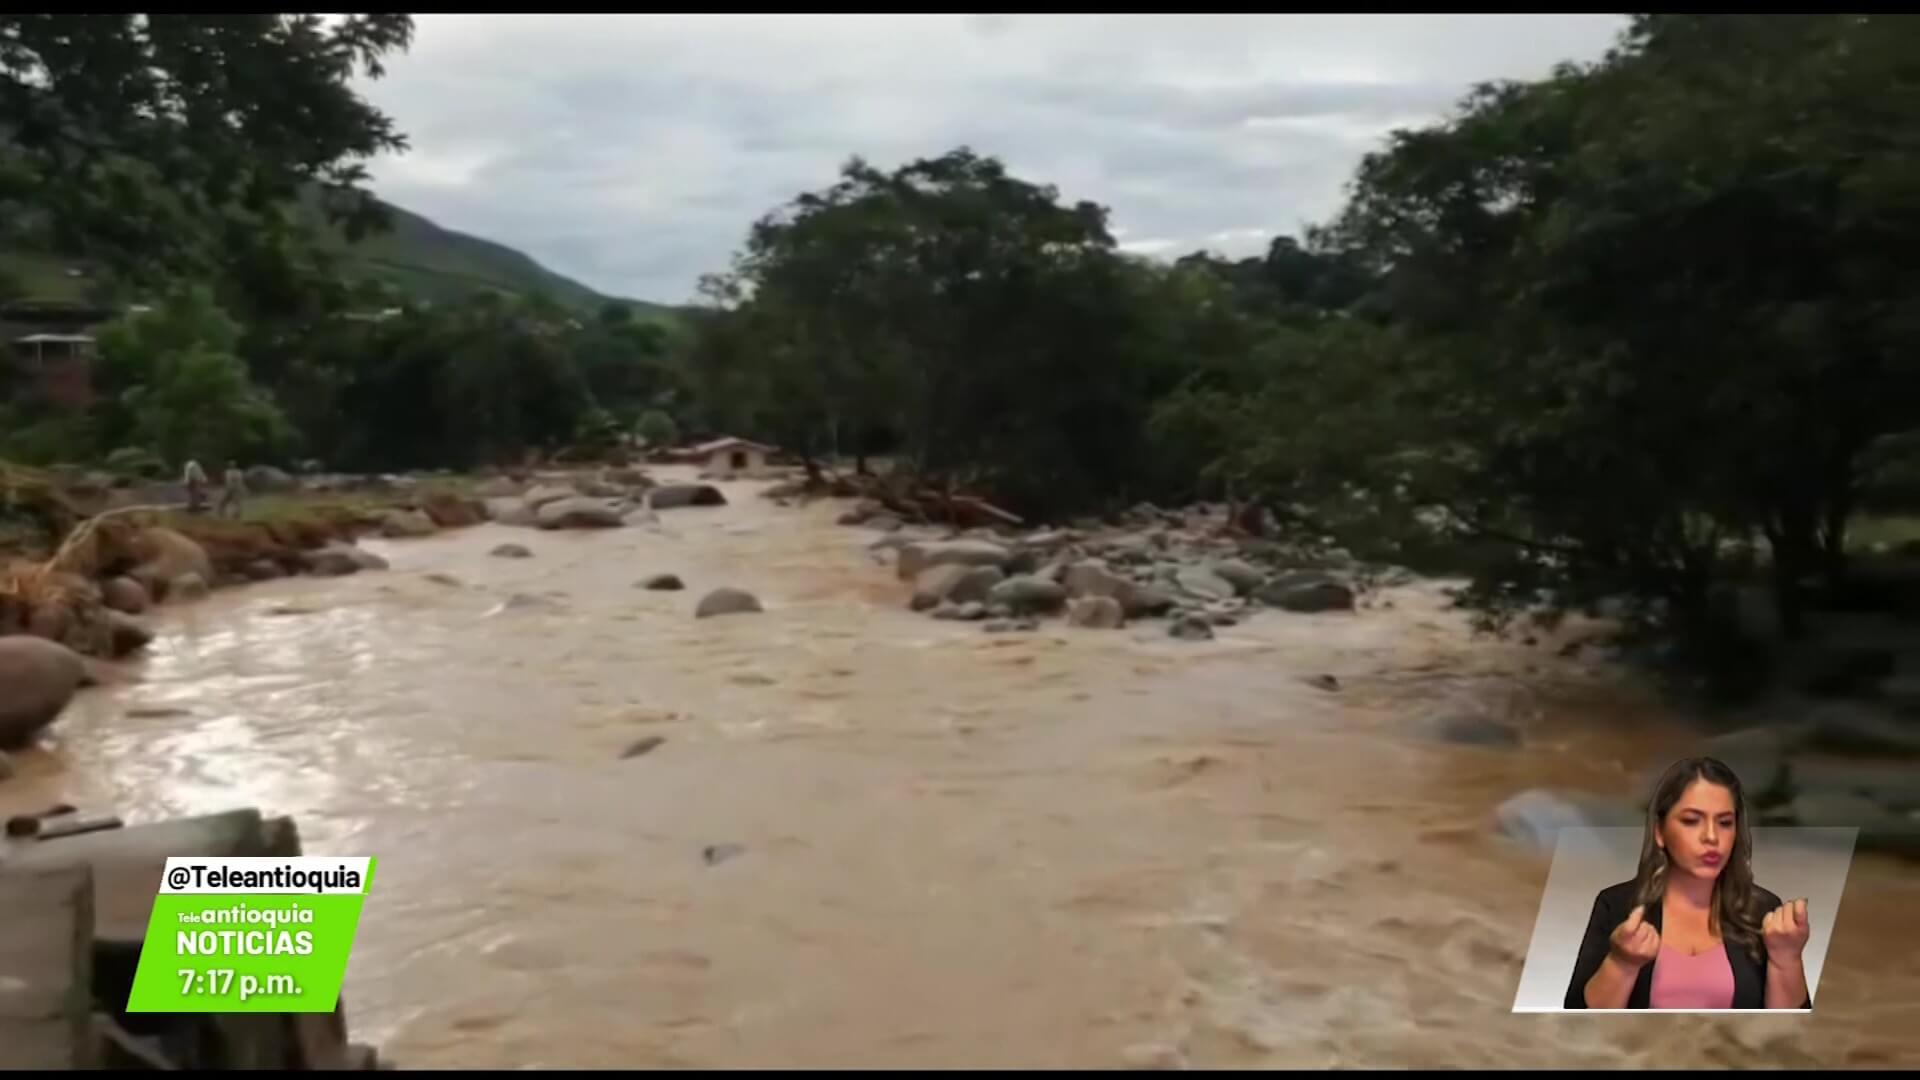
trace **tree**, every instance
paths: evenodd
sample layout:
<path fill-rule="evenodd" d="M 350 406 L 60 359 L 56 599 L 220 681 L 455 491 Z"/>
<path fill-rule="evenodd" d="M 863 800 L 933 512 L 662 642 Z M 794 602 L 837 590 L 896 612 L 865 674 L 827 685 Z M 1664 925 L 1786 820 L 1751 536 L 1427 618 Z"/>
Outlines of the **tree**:
<path fill-rule="evenodd" d="M 676 444 L 679 439 L 678 429 L 671 417 L 658 409 L 647 411 L 640 416 L 637 427 L 637 434 L 644 440 L 648 447 L 667 447 Z"/>
<path fill-rule="evenodd" d="M 217 265 L 205 243 L 220 234 L 209 225 L 234 208 L 255 213 L 289 202 L 311 185 L 325 192 L 330 212 L 356 232 L 379 221 L 377 206 L 360 189 L 368 157 L 406 146 L 391 120 L 354 93 L 352 78 L 382 76 L 382 57 L 411 44 L 412 20 L 404 14 L 290 15 L 0 14 L 0 205 L 43 222 L 55 247 L 91 254 L 144 281 Z"/>

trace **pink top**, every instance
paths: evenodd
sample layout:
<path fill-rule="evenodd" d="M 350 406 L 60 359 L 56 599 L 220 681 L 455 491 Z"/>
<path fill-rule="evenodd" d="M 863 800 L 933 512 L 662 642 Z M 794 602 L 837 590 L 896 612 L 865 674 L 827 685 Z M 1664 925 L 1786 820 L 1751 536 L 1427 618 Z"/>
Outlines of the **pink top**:
<path fill-rule="evenodd" d="M 1653 1009 L 1728 1009 L 1732 1007 L 1735 987 L 1731 965 L 1723 944 L 1693 957 L 1678 950 L 1662 948 L 1654 965 L 1648 1006 Z"/>

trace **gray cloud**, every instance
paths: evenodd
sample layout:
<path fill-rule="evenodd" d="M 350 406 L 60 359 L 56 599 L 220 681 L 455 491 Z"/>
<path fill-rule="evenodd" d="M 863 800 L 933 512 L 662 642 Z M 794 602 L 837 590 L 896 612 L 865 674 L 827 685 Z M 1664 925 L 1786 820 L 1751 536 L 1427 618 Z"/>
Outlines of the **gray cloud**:
<path fill-rule="evenodd" d="M 671 302 L 689 299 L 699 273 L 723 268 L 753 220 L 796 193 L 830 184 L 840 163 L 857 153 L 882 168 L 964 144 L 1002 158 L 1016 173 L 1111 207 L 1113 224 L 1131 250 L 1170 255 L 1205 246 L 1234 255 L 1262 250 L 1268 238 L 1331 214 L 1358 159 L 1392 128 L 1439 118 L 1477 81 L 1541 76 L 1558 60 L 1597 58 L 1622 24 L 1617 16 L 844 17 L 437 16 L 420 16 L 414 49 L 363 90 L 410 135 L 412 151 L 373 163 L 377 192 L 444 225 L 507 243 L 605 292 Z"/>

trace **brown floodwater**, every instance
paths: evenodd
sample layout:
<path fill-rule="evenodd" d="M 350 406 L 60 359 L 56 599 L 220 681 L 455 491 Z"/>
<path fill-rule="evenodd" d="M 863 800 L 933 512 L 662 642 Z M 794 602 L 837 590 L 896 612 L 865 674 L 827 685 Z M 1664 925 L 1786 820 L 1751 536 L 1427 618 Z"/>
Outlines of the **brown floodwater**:
<path fill-rule="evenodd" d="M 1612 790 L 1689 739 L 1685 725 L 1649 695 L 1544 647 L 1476 640 L 1430 587 L 1392 591 L 1393 606 L 1344 615 L 1262 614 L 1204 644 L 1169 641 L 1162 627 L 999 635 L 906 612 L 904 588 L 827 503 L 784 510 L 735 483 L 730 507 L 667 511 L 658 527 L 557 535 L 488 525 L 413 541 L 365 543 L 393 561 L 391 572 L 261 584 L 155 613 L 159 636 L 123 684 L 86 691 L 0 792 L 0 810 L 64 800 L 136 821 L 247 806 L 296 817 L 307 851 L 381 859 L 345 984 L 351 1029 L 404 1066 L 1598 1066 L 1885 1065 L 1920 1062 L 1920 874 L 1884 858 L 1855 859 L 1813 1016 L 1575 1016 L 1510 1012 L 1548 861 L 1493 834 L 1492 808 L 1529 786 Z M 1419 717 L 1457 705 L 1498 709 L 1525 729 L 1520 750 L 1441 746 L 1413 735 Z M 694 621 L 696 598 L 723 583 L 757 592 L 766 614 Z M 649 592 L 633 583 L 660 570 L 680 574 L 687 592 Z M 535 550 L 527 561 L 486 554 L 508 539 Z M 647 735 L 666 740 L 645 757 L 620 754 Z M 1340 679 L 1336 694 L 1302 681 L 1322 672 Z M 549 603 L 500 607 L 514 593 Z"/>

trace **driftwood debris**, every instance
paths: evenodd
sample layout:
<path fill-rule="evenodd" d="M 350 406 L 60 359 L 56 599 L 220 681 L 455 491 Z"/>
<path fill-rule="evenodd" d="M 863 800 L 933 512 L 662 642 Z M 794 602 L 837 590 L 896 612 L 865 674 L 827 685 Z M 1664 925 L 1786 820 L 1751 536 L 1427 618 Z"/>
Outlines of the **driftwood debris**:
<path fill-rule="evenodd" d="M 1023 519 L 979 496 L 926 485 L 906 476 L 848 475 L 821 468 L 805 483 L 806 494 L 870 499 L 902 519 L 927 524 L 941 524 L 964 528 L 1024 525 Z"/>

